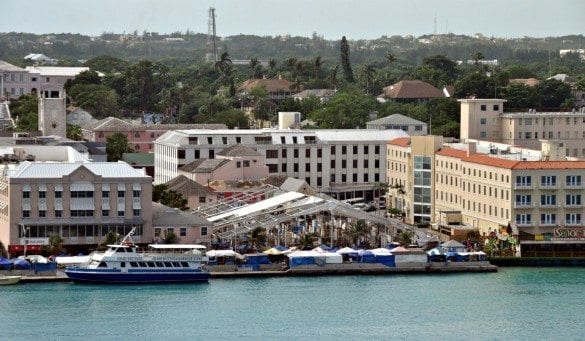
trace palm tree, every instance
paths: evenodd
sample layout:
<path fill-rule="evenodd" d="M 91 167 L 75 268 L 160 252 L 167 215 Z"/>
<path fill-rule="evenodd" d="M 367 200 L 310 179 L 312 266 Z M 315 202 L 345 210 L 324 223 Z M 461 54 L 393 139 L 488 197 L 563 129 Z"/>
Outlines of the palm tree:
<path fill-rule="evenodd" d="M 249 66 L 251 70 L 251 78 L 261 78 L 261 74 L 262 74 L 261 70 L 262 68 L 260 63 L 258 59 L 256 58 L 251 58 L 250 61 Z"/>
<path fill-rule="evenodd" d="M 276 68 L 277 64 L 277 61 L 274 59 L 270 59 L 268 63 L 269 68 L 272 73 Z"/>
<path fill-rule="evenodd" d="M 472 55 L 472 60 L 474 61 L 474 65 L 477 66 L 479 65 L 481 59 L 482 61 L 485 58 L 481 52 L 477 52 Z"/>
<path fill-rule="evenodd" d="M 348 232 L 350 239 L 354 245 L 362 245 L 369 248 L 370 242 L 370 232 L 371 232 L 369 227 L 363 219 L 359 219 L 355 224 L 351 224 Z"/>
<path fill-rule="evenodd" d="M 229 56 L 228 52 L 223 52 L 221 55 L 219 60 L 215 62 L 214 66 L 216 70 L 220 71 L 223 74 L 225 74 L 228 67 L 232 65 L 232 61 L 229 57 Z"/>
<path fill-rule="evenodd" d="M 299 248 L 302 250 L 308 250 L 313 248 L 314 246 L 314 242 L 317 237 L 316 234 L 312 233 L 307 233 L 300 237 L 301 238 L 299 242 Z"/>
<path fill-rule="evenodd" d="M 327 79 L 327 80 L 331 85 L 334 89 L 336 89 L 338 80 L 337 77 L 339 70 L 339 64 L 336 64 L 331 70 L 331 71 Z"/>
<path fill-rule="evenodd" d="M 395 63 L 397 59 L 395 55 L 390 52 L 385 56 L 387 63 L 388 61 L 389 66 L 393 65 L 393 63 Z"/>
<path fill-rule="evenodd" d="M 266 231 L 263 227 L 259 226 L 258 226 L 248 233 L 248 240 L 250 244 L 254 249 L 258 251 L 265 246 L 267 240 L 267 236 Z"/>
<path fill-rule="evenodd" d="M 369 64 L 362 67 L 360 77 L 365 81 L 366 85 L 366 93 L 369 94 L 371 85 L 374 83 L 374 79 L 377 71 L 376 70 L 371 64 Z"/>
<path fill-rule="evenodd" d="M 318 76 L 321 71 L 322 68 L 325 63 L 321 56 L 316 56 L 312 61 L 312 65 L 315 73 L 314 78 L 318 80 Z"/>
<path fill-rule="evenodd" d="M 413 236 L 414 234 L 412 231 L 404 230 L 398 235 L 398 242 L 402 245 L 411 245 L 413 240 Z"/>

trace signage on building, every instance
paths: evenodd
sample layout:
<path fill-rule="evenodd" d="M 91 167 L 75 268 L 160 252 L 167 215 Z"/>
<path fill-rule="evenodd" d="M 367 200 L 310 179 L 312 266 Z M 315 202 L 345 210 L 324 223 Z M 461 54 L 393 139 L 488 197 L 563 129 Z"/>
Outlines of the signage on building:
<path fill-rule="evenodd" d="M 581 228 L 556 228 L 554 229 L 553 230 L 553 234 L 551 240 L 585 240 L 585 229 Z"/>
<path fill-rule="evenodd" d="M 49 238 L 21 238 L 20 240 L 20 244 L 23 245 L 48 245 L 49 243 Z"/>

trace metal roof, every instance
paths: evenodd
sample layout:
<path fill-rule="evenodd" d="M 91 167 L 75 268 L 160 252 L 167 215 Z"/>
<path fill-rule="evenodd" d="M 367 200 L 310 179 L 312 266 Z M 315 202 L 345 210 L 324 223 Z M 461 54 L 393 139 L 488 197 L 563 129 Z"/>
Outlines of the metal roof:
<path fill-rule="evenodd" d="M 11 178 L 29 179 L 34 178 L 60 178 L 73 172 L 82 167 L 88 169 L 91 173 L 107 178 L 121 178 L 125 177 L 142 178 L 151 178 L 141 170 L 136 169 L 124 162 L 119 162 L 115 163 L 111 162 L 80 163 L 60 162 L 55 163 L 49 162 L 33 162 L 25 161 L 13 169 L 7 171 L 7 175 Z"/>

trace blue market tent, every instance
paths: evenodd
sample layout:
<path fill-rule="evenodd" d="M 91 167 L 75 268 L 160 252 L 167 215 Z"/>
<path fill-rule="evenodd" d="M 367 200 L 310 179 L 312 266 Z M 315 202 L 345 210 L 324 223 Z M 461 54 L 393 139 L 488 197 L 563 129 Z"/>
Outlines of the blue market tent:
<path fill-rule="evenodd" d="M 278 245 L 274 247 L 276 249 L 280 251 L 284 251 L 288 250 L 288 248 L 284 246 L 280 245 Z"/>
<path fill-rule="evenodd" d="M 254 271 L 256 271 L 260 270 L 260 265 L 265 264 L 271 264 L 267 254 L 263 254 L 262 253 L 258 254 L 251 254 L 245 255 L 246 259 L 246 265 L 252 267 Z"/>
<path fill-rule="evenodd" d="M 30 264 L 27 260 L 23 259 L 17 259 L 15 260 L 14 261 L 14 268 L 17 269 L 30 269 L 31 265 Z"/>
<path fill-rule="evenodd" d="M 13 265 L 13 263 L 11 260 L 1 257 L 0 258 L 0 269 L 11 269 Z"/>

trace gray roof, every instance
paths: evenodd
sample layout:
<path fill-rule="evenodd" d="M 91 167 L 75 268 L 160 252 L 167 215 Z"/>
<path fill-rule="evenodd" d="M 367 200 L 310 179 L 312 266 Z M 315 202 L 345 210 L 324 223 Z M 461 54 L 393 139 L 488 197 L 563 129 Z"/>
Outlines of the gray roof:
<path fill-rule="evenodd" d="M 178 227 L 184 227 L 206 225 L 210 225 L 209 221 L 195 214 L 169 207 L 153 201 L 152 206 L 152 222 L 153 226 Z"/>
<path fill-rule="evenodd" d="M 197 159 L 179 168 L 179 170 L 184 172 L 199 173 L 208 173 L 213 171 L 217 169 L 230 161 L 225 159 Z"/>
<path fill-rule="evenodd" d="M 24 161 L 15 168 L 8 171 L 9 178 L 20 178 L 24 179 L 37 178 L 61 178 L 72 173 L 80 168 L 84 167 L 94 174 L 102 176 L 104 178 L 125 178 L 129 177 L 138 178 L 151 178 L 139 170 L 135 169 L 125 162 L 105 162 L 83 163 L 59 162 L 60 163 L 38 162 L 34 162 Z"/>
<path fill-rule="evenodd" d="M 334 96 L 337 91 L 338 90 L 330 89 L 308 89 L 300 92 L 294 95 L 295 98 L 306 98 L 311 96 L 320 97 L 330 97 Z"/>
<path fill-rule="evenodd" d="M 209 129 L 213 130 L 218 129 L 227 129 L 226 124 L 138 124 L 130 122 L 114 117 L 108 117 L 90 125 L 87 129 L 95 131 L 134 131 L 157 130 L 166 130 L 189 129 Z"/>
<path fill-rule="evenodd" d="M 442 245 L 443 248 L 462 248 L 466 246 L 455 240 L 451 240 L 443 244 Z"/>
<path fill-rule="evenodd" d="M 183 175 L 179 175 L 166 183 L 165 184 L 169 190 L 173 190 L 177 192 L 186 197 L 193 196 L 206 196 L 210 192 L 214 192 L 214 189 L 202 185 L 188 178 Z"/>
<path fill-rule="evenodd" d="M 237 144 L 226 148 L 217 154 L 217 155 L 230 157 L 245 156 L 260 156 L 260 155 L 257 151 L 252 148 L 243 145 Z"/>
<path fill-rule="evenodd" d="M 13 72 L 26 72 L 26 70 L 24 69 L 14 65 L 1 60 L 0 61 L 0 70 L 4 71 Z"/>
<path fill-rule="evenodd" d="M 367 122 L 368 125 L 384 125 L 388 124 L 401 125 L 414 125 L 425 124 L 425 122 L 419 121 L 410 117 L 404 115 L 398 114 L 394 114 L 389 116 L 384 117 L 371 121 Z"/>

